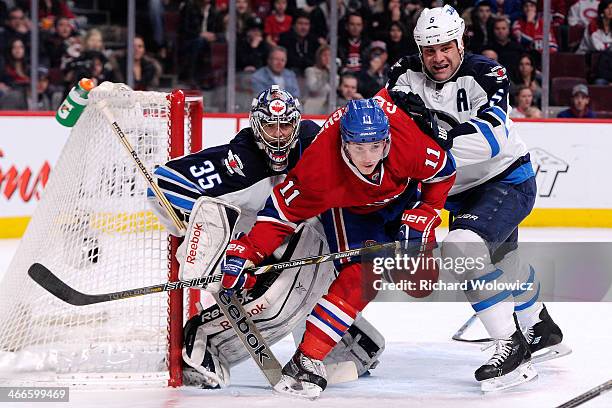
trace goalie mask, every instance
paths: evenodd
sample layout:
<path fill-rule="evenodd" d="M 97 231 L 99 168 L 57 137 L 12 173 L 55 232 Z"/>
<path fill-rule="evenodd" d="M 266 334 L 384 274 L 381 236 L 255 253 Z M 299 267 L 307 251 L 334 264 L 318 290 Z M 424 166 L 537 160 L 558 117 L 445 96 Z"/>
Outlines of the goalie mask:
<path fill-rule="evenodd" d="M 265 151 L 270 160 L 269 164 L 272 169 L 279 172 L 285 170 L 288 164 L 288 158 L 290 151 L 296 144 L 299 130 L 301 117 L 298 100 L 277 85 L 273 85 L 272 87 L 262 92 L 253 100 L 250 113 L 250 125 L 254 133 L 257 145 Z"/>

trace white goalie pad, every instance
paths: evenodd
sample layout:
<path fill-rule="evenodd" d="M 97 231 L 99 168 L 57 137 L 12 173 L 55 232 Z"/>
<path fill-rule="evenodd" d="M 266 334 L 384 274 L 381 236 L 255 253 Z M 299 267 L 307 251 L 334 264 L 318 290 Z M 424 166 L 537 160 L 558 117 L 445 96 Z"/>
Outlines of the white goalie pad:
<path fill-rule="evenodd" d="M 261 275 L 255 288 L 239 297 L 243 302 L 245 309 L 252 317 L 268 344 L 272 345 L 286 336 L 312 309 L 321 296 L 326 293 L 329 286 L 336 276 L 333 263 L 314 264 Z M 210 343 L 216 347 L 223 359 L 233 366 L 248 358 L 248 353 L 233 331 L 229 329 L 228 321 L 220 312 L 217 306 L 212 305 L 204 310 L 201 314 L 205 332 L 209 337 Z M 287 251 L 282 258 L 291 259 L 314 255 L 322 255 L 329 252 L 328 247 L 323 235 L 323 228 L 317 220 L 313 220 L 312 226 L 309 222 Z M 261 285 L 266 279 L 274 280 L 272 284 Z M 271 276 L 278 275 L 277 279 Z"/>
<path fill-rule="evenodd" d="M 207 276 L 213 274 L 222 258 L 233 233 L 234 228 L 240 216 L 240 208 L 216 198 L 203 196 L 197 200 L 190 215 L 190 221 L 183 242 L 179 247 L 176 255 L 180 265 L 180 279 L 187 280 Z M 209 286 L 208 290 L 215 290 Z"/>

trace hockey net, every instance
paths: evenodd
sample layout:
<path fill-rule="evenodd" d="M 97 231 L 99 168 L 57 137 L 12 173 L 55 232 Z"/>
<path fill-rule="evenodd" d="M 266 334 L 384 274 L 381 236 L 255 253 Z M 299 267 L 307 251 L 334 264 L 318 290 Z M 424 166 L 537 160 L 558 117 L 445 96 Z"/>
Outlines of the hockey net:
<path fill-rule="evenodd" d="M 26 273 L 34 261 L 43 264 L 76 290 L 90 294 L 110 292 L 160 283 L 177 277 L 176 261 L 171 256 L 178 243 L 161 225 L 146 204 L 146 183 L 96 105 L 101 100 L 106 100 L 130 142 L 149 171 L 169 159 L 201 148 L 202 99 L 185 97 L 180 90 L 171 94 L 133 91 L 123 85 L 106 83 L 91 92 L 88 106 L 73 129 L 52 173 L 42 197 L 0 287 L 0 377 L 4 384 L 37 384 L 41 382 L 75 385 L 180 385 L 183 307 L 183 294 L 177 291 L 86 306 L 74 306 L 64 303 L 35 284 Z"/>

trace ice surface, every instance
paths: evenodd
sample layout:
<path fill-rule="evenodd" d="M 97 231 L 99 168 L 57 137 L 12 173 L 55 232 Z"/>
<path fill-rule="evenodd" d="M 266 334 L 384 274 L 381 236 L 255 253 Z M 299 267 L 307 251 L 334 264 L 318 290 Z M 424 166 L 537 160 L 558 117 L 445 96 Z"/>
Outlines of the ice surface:
<path fill-rule="evenodd" d="M 222 390 L 202 390 L 191 388 L 169 389 L 91 390 L 71 390 L 70 403 L 44 404 L 44 407 L 82 407 L 205 408 L 314 407 L 332 407 L 369 408 L 405 406 L 416 407 L 467 407 L 500 408 L 551 407 L 556 406 L 612 378 L 612 354 L 609 347 L 612 342 L 612 303 L 547 303 L 548 310 L 564 332 L 564 342 L 573 349 L 573 353 L 560 359 L 546 362 L 536 366 L 539 376 L 537 380 L 514 389 L 483 395 L 473 376 L 474 370 L 489 357 L 491 350 L 482 353 L 477 345 L 453 342 L 450 337 L 471 314 L 470 305 L 459 303 L 372 303 L 363 313 L 385 336 L 387 344 L 379 365 L 370 376 L 351 383 L 330 386 L 315 403 L 274 395 L 253 363 L 248 361 L 232 369 L 232 387 Z M 612 230 L 586 229 L 522 229 L 522 239 L 537 241 L 612 241 Z M 19 241 L 0 240 L 0 275 L 7 267 Z M 294 351 L 293 339 L 287 338 L 272 347 L 280 361 L 285 362 Z M 583 407 L 612 407 L 612 391 L 586 403 Z M 0 403 L 1 407 L 25 407 L 24 403 Z M 483 328 L 477 327 L 474 336 Z"/>

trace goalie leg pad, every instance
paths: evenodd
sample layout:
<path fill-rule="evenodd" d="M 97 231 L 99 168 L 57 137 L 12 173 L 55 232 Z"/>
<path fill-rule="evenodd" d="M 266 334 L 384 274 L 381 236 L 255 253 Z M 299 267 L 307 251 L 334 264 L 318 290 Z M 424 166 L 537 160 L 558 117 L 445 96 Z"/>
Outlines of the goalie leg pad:
<path fill-rule="evenodd" d="M 381 333 L 375 328 L 364 318 L 360 314 L 342 338 L 340 342 L 335 346 L 325 359 L 324 364 L 329 365 L 349 361 L 354 362 L 357 368 L 358 375 L 361 376 L 373 369 L 378 365 L 380 356 L 384 350 L 385 346 L 385 340 Z"/>
<path fill-rule="evenodd" d="M 185 341 L 182 354 L 185 365 L 183 369 L 183 374 L 184 384 L 206 388 L 223 388 L 229 385 L 230 379 L 229 364 L 223 360 L 218 351 L 213 345 L 208 343 L 208 337 L 204 330 L 201 313 L 189 319 L 184 328 L 184 337 Z"/>
<path fill-rule="evenodd" d="M 325 292 L 336 275 L 332 263 L 324 263 L 285 270 L 281 273 L 272 273 L 261 275 L 255 289 L 238 295 L 246 311 L 254 321 L 268 344 L 272 345 L 283 338 L 300 323 Z M 208 336 L 207 344 L 217 350 L 219 359 L 228 363 L 231 367 L 249 358 L 249 354 L 224 315 L 214 301 L 211 294 L 202 291 L 202 300 L 204 308 L 200 314 L 199 324 L 203 325 L 202 331 Z M 301 258 L 310 255 L 321 255 L 329 253 L 321 227 L 317 220 L 311 220 L 306 227 L 291 238 L 292 242 L 286 246 L 281 259 Z"/>

